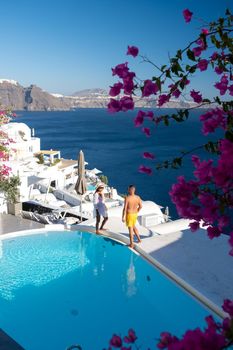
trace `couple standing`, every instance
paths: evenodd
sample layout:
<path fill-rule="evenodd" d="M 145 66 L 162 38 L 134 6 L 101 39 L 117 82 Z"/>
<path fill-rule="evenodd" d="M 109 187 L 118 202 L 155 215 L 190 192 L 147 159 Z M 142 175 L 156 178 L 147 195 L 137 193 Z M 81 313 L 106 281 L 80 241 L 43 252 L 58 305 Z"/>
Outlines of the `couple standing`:
<path fill-rule="evenodd" d="M 136 235 L 138 242 L 142 242 L 141 241 L 138 230 L 136 226 L 137 219 L 138 213 L 142 207 L 142 202 L 140 197 L 135 194 L 136 189 L 134 185 L 130 185 L 128 188 L 128 194 L 125 199 L 124 206 L 122 214 L 122 221 L 125 222 L 127 227 L 128 227 L 130 240 L 130 247 L 134 249 L 134 235 Z M 104 226 L 108 219 L 107 206 L 106 208 L 104 197 L 104 186 L 100 184 L 97 188 L 94 195 L 94 206 L 96 213 L 96 233 L 99 234 L 101 230 L 104 230 Z M 103 219 L 101 226 L 99 228 L 101 217 L 102 215 Z"/>

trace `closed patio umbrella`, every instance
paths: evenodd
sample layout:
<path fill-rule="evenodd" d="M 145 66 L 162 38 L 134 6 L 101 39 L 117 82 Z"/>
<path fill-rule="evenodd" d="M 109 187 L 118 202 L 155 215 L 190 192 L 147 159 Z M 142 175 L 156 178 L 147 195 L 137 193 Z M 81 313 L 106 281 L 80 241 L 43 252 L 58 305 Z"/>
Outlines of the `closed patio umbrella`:
<path fill-rule="evenodd" d="M 81 195 L 81 202 L 80 206 L 81 216 L 81 222 L 82 220 L 82 197 L 86 192 L 87 188 L 86 188 L 85 169 L 85 164 L 84 155 L 82 151 L 82 149 L 79 154 L 78 161 L 78 178 L 75 186 L 75 190 L 77 193 L 77 194 Z"/>

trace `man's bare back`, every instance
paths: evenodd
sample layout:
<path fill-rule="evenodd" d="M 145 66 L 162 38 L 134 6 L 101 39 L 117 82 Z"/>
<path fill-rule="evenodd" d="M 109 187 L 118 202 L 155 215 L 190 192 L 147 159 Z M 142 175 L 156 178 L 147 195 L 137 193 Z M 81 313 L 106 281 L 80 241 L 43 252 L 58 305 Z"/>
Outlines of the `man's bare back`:
<path fill-rule="evenodd" d="M 128 195 L 125 200 L 125 205 L 126 213 L 138 213 L 142 206 L 141 199 L 139 196 L 135 195 Z"/>
<path fill-rule="evenodd" d="M 128 195 L 126 196 L 123 210 L 122 215 L 122 221 L 125 222 L 129 230 L 130 245 L 128 245 L 132 248 L 134 248 L 134 236 L 135 234 L 137 238 L 139 243 L 141 242 L 140 236 L 137 228 L 136 225 L 138 214 L 142 207 L 142 202 L 140 197 L 134 194 L 136 189 L 135 186 L 131 185 L 128 188 Z"/>

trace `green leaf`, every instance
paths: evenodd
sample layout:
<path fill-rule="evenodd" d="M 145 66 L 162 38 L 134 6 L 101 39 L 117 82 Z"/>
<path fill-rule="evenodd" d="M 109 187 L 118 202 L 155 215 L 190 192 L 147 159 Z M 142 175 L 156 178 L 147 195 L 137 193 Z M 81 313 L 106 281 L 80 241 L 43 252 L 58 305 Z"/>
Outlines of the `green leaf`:
<path fill-rule="evenodd" d="M 169 69 L 166 71 L 166 76 L 167 78 L 171 78 L 171 73 Z"/>
<path fill-rule="evenodd" d="M 164 71 L 167 66 L 168 65 L 164 65 L 161 67 L 161 71 Z"/>
<path fill-rule="evenodd" d="M 182 164 L 182 158 L 180 157 L 178 157 L 174 159 L 173 162 L 179 166 L 179 168 Z"/>
<path fill-rule="evenodd" d="M 192 66 L 190 69 L 190 73 L 194 73 L 195 72 L 197 68 L 196 65 Z"/>
<path fill-rule="evenodd" d="M 189 116 L 189 110 L 187 109 L 184 110 L 184 114 L 186 118 L 187 120 Z"/>
<path fill-rule="evenodd" d="M 233 132 L 228 130 L 229 131 L 226 131 L 225 135 L 226 139 L 231 140 L 229 141 L 233 142 Z"/>
<path fill-rule="evenodd" d="M 220 25 L 222 26 L 224 23 L 224 18 L 220 17 L 219 20 Z"/>
<path fill-rule="evenodd" d="M 179 49 L 176 54 L 176 57 L 181 60 L 182 58 L 182 53 L 181 49 Z"/>
<path fill-rule="evenodd" d="M 195 56 L 192 50 L 188 49 L 186 53 L 188 58 L 193 61 L 196 61 Z"/>
<path fill-rule="evenodd" d="M 161 82 L 160 78 L 157 78 L 156 80 L 156 84 L 158 87 L 161 92 Z"/>
<path fill-rule="evenodd" d="M 208 143 L 204 145 L 205 150 L 210 153 L 219 153 L 218 146 L 219 145 L 215 142 L 209 141 Z"/>
<path fill-rule="evenodd" d="M 219 97 L 217 95 L 214 99 L 215 102 L 221 105 L 221 101 Z"/>
<path fill-rule="evenodd" d="M 205 103 L 209 103 L 212 102 L 208 99 L 206 98 L 201 101 Z"/>
<path fill-rule="evenodd" d="M 169 126 L 169 119 L 167 115 L 165 116 L 164 117 L 164 124 L 167 126 Z"/>

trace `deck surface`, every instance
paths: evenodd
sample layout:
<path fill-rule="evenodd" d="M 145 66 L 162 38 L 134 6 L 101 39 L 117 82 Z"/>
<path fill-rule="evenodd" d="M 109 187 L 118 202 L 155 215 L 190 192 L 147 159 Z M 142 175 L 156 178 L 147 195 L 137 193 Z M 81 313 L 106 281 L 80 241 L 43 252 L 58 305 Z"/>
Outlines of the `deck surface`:
<path fill-rule="evenodd" d="M 35 229 L 39 229 L 44 227 L 44 225 L 30 220 L 24 219 L 24 218 L 8 214 L 0 214 L 0 234 L 4 234 L 12 232 L 26 230 Z"/>

